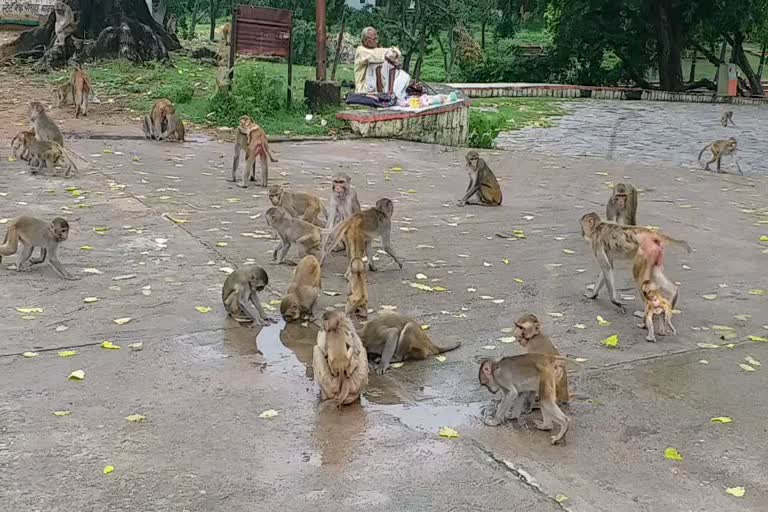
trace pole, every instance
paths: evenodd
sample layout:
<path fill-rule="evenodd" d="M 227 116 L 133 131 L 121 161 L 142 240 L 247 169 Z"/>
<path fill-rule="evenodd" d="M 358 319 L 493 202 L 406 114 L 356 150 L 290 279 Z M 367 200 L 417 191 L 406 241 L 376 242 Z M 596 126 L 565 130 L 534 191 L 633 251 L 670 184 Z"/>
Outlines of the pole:
<path fill-rule="evenodd" d="M 289 24 L 289 39 L 288 62 L 288 71 L 287 80 L 288 84 L 287 91 L 287 110 L 291 110 L 292 104 L 292 54 L 293 50 L 292 45 L 292 14 Z"/>
<path fill-rule="evenodd" d="M 234 79 L 234 68 L 236 52 L 237 36 L 238 26 L 237 21 L 237 17 L 238 7 L 234 5 L 232 11 L 232 16 L 230 38 L 230 44 L 229 67 L 231 71 L 229 75 L 230 81 Z"/>
<path fill-rule="evenodd" d="M 327 59 L 326 36 L 326 0 L 316 0 L 316 30 L 317 34 L 316 49 L 317 62 L 316 71 L 316 80 L 325 82 L 326 78 Z"/>
<path fill-rule="evenodd" d="M 346 5 L 343 8 L 341 19 L 341 26 L 336 48 L 334 61 L 333 62 L 331 76 L 331 81 L 336 81 L 336 73 L 338 62 L 340 58 L 341 49 L 343 42 L 343 37 L 345 29 L 345 21 Z"/>

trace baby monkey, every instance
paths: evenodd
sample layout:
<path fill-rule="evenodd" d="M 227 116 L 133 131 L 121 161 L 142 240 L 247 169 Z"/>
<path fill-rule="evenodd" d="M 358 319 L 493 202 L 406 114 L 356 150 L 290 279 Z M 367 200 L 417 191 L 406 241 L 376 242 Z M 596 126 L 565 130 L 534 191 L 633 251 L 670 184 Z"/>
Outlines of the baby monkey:
<path fill-rule="evenodd" d="M 717 168 L 717 172 L 721 173 L 721 161 L 723 156 L 732 155 L 737 168 L 740 174 L 743 174 L 735 154 L 737 150 L 737 141 L 733 136 L 726 140 L 716 140 L 704 147 L 700 152 L 698 156 L 698 161 L 701 162 L 701 158 L 704 152 L 709 149 L 712 155 L 712 159 L 705 163 L 705 170 L 709 170 L 709 165 L 714 162 L 716 162 Z"/>
<path fill-rule="evenodd" d="M 664 298 L 659 289 L 649 280 L 645 280 L 641 286 L 641 291 L 645 304 L 645 309 L 644 322 L 637 326 L 647 328 L 648 332 L 646 340 L 652 343 L 656 341 L 654 330 L 654 316 L 659 315 L 663 316 L 658 333 L 663 336 L 667 334 L 666 328 L 670 329 L 672 334 L 676 334 L 676 330 L 671 321 L 672 313 L 672 306 L 668 300 Z"/>
<path fill-rule="evenodd" d="M 254 265 L 247 265 L 230 274 L 224 282 L 222 290 L 222 300 L 229 315 L 236 321 L 240 323 L 251 323 L 258 326 L 267 325 L 275 320 L 267 316 L 264 312 L 257 292 L 264 290 L 268 283 L 267 273 L 261 267 Z"/>
<path fill-rule="evenodd" d="M 729 121 L 734 126 L 736 126 L 734 122 L 733 121 L 733 112 L 731 111 L 727 111 L 722 114 L 721 119 L 721 123 L 723 127 L 727 127 Z"/>
<path fill-rule="evenodd" d="M 29 147 L 35 139 L 35 134 L 34 130 L 24 130 L 17 133 L 11 141 L 11 145 L 14 157 L 24 160 L 30 160 L 29 151 Z"/>
<path fill-rule="evenodd" d="M 636 220 L 637 204 L 637 191 L 631 184 L 617 183 L 614 188 L 606 207 L 606 220 L 614 222 L 624 225 L 633 226 L 637 224 Z"/>
<path fill-rule="evenodd" d="M 345 276 L 349 284 L 347 303 L 345 307 L 345 312 L 347 315 L 354 316 L 361 319 L 366 319 L 368 315 L 368 289 L 364 262 L 359 258 L 353 258 L 350 262 L 348 269 Z"/>
<path fill-rule="evenodd" d="M 9 221 L 4 241 L 0 246 L 0 263 L 3 256 L 8 256 L 17 253 L 19 242 L 23 245 L 22 252 L 17 261 L 16 267 L 19 272 L 29 271 L 32 265 L 48 262 L 55 271 L 62 277 L 68 280 L 79 280 L 64 269 L 57 256 L 58 244 L 68 239 L 69 225 L 65 219 L 58 217 L 49 222 L 28 216 L 22 216 Z M 39 258 L 31 258 L 35 246 L 41 249 Z"/>

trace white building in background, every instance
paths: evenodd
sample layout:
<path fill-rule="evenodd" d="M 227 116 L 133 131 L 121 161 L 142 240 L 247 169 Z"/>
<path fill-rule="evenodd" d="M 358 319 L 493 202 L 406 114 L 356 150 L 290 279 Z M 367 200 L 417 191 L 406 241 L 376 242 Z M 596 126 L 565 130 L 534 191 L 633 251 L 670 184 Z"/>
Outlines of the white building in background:
<path fill-rule="evenodd" d="M 359 10 L 363 9 L 367 7 L 375 7 L 382 4 L 381 0 L 345 0 L 345 5 L 352 9 Z"/>
<path fill-rule="evenodd" d="M 53 6 L 54 0 L 0 0 L 0 24 L 14 24 L 29 25 L 36 24 L 47 16 L 51 11 Z"/>

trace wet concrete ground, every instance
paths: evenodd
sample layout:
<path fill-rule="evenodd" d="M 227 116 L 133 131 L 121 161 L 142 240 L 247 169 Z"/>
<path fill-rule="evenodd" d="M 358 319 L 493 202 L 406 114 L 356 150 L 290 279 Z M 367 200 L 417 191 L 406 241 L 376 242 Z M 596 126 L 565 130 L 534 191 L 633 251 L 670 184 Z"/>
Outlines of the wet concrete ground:
<path fill-rule="evenodd" d="M 764 128 L 768 107 L 639 101 L 576 100 L 562 103 L 571 114 L 559 120 L 554 128 L 527 129 L 522 131 L 502 133 L 497 141 L 500 148 L 562 156 L 589 156 L 625 163 L 640 163 L 652 166 L 679 166 L 698 170 L 712 157 L 708 150 L 702 156 L 702 165 L 696 161 L 702 148 L 714 140 L 736 137 L 739 148 L 737 158 L 744 174 L 767 175 L 768 169 L 764 149 L 768 143 L 768 131 Z M 720 120 L 722 113 L 729 110 L 734 112 L 735 126 L 721 127 Z M 722 171 L 737 174 L 738 170 L 731 157 L 724 157 Z M 713 163 L 709 169 L 716 170 Z"/>
<path fill-rule="evenodd" d="M 445 361 L 410 362 L 371 382 L 362 404 L 337 411 L 320 407 L 309 364 L 314 330 L 295 325 L 255 331 L 226 319 L 219 294 L 228 269 L 252 260 L 266 266 L 274 292 L 262 301 L 279 300 L 293 269 L 268 263 L 273 242 L 262 216 L 268 201 L 262 188 L 241 190 L 224 181 L 232 145 L 197 141 L 180 145 L 131 141 L 70 141 L 69 146 L 92 162 L 75 181 L 32 176 L 0 148 L 0 212 L 6 218 L 28 213 L 45 218 L 64 214 L 74 227 L 59 256 L 82 281 L 63 281 L 46 268 L 20 274 L 9 268 L 16 259 L 6 257 L 0 270 L 0 504 L 0 509 L 18 511 L 110 510 L 117 511 L 363 510 L 368 511 L 516 510 L 641 511 L 672 510 L 764 511 L 768 499 L 766 431 L 768 368 L 768 343 L 748 341 L 747 336 L 768 336 L 768 304 L 766 268 L 768 245 L 758 239 L 768 233 L 765 178 L 722 177 L 672 166 L 622 164 L 598 159 L 545 157 L 535 152 L 485 152 L 504 189 L 505 205 L 497 209 L 452 206 L 464 187 L 463 153 L 426 145 L 386 141 L 279 144 L 271 181 L 326 195 L 332 172 L 349 172 L 365 205 L 385 195 L 396 201 L 393 244 L 407 264 L 402 272 L 381 254 L 378 273 L 369 275 L 371 308 L 389 305 L 427 325 L 436 343 L 463 342 Z M 683 284 L 677 335 L 647 344 L 633 317 L 619 315 L 603 297 L 593 302 L 581 296 L 597 273 L 579 233 L 578 218 L 587 211 L 603 211 L 609 183 L 622 180 L 644 189 L 638 218 L 692 244 L 695 253 L 668 252 L 667 273 Z M 567 410 L 572 419 L 566 446 L 552 446 L 530 421 L 491 429 L 480 423 L 479 410 L 492 397 L 478 386 L 476 357 L 519 353 L 519 346 L 500 342 L 515 318 L 526 310 L 537 313 L 563 353 L 585 359 L 585 376 L 573 386 L 580 397 Z M 345 302 L 344 258 L 332 257 L 324 275 L 324 290 L 342 295 L 321 295 L 319 309 Z M 429 293 L 408 286 L 419 272 L 449 291 Z M 627 264 L 619 264 L 618 281 L 630 304 L 636 303 Z M 510 242 L 494 234 L 524 229 L 527 238 Z M 436 434 L 442 425 L 456 429 L 461 437 L 445 440 Z M 748 356 L 764 363 L 751 373 L 739 368 Z M 605 348 L 600 342 L 614 333 L 621 337 L 618 348 Z M 680 450 L 682 462 L 664 459 L 668 447 Z M 66 380 L 78 368 L 87 374 L 82 382 Z M 744 497 L 729 496 L 726 488 L 744 486 Z M 147 416 L 140 424 L 124 420 L 131 413 Z M 118 351 L 98 347 L 105 339 L 122 347 Z M 262 420 L 260 413 L 275 408 L 279 416 Z M 717 416 L 732 417 L 732 424 L 710 423 Z M 20 313 L 15 308 L 43 308 L 42 313 Z M 79 198 L 64 190 L 71 185 L 83 191 Z M 77 350 L 73 357 L 58 357 L 59 350 Z M 599 327 L 596 314 L 612 323 Z M 127 347 L 141 341 L 140 352 Z"/>

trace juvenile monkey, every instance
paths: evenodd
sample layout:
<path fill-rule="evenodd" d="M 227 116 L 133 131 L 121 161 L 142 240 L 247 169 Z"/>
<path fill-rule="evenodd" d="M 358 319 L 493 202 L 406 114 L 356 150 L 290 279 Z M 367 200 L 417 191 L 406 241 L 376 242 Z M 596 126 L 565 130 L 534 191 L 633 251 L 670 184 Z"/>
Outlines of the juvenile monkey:
<path fill-rule="evenodd" d="M 332 251 L 345 236 L 348 247 L 350 258 L 361 258 L 367 254 L 369 270 L 376 271 L 373 261 L 372 240 L 377 237 L 381 238 L 384 251 L 398 264 L 399 268 L 404 268 L 401 260 L 397 257 L 391 244 L 391 217 L 393 213 L 393 204 L 390 199 L 382 198 L 377 201 L 375 207 L 357 213 L 342 223 L 334 230 L 336 234 L 331 246 Z M 325 252 L 320 263 L 324 263 L 329 253 Z"/>
<path fill-rule="evenodd" d="M 87 112 L 89 99 L 92 89 L 90 79 L 86 71 L 79 67 L 73 71 L 71 79 L 71 86 L 75 108 L 75 112 L 76 118 L 79 118 L 81 114 L 85 117 L 87 117 Z"/>
<path fill-rule="evenodd" d="M 645 340 L 652 342 L 656 342 L 653 319 L 656 314 L 662 316 L 659 331 L 660 336 L 666 335 L 666 328 L 670 329 L 672 334 L 676 334 L 676 330 L 671 321 L 673 307 L 667 299 L 665 299 L 657 288 L 650 280 L 645 280 L 641 286 L 641 291 L 645 304 L 644 324 L 642 323 L 637 326 L 644 327 L 649 331 Z"/>
<path fill-rule="evenodd" d="M 58 217 L 49 222 L 28 216 L 22 216 L 9 221 L 4 241 L 0 246 L 0 263 L 3 256 L 8 256 L 17 253 L 19 241 L 23 246 L 21 254 L 17 260 L 17 270 L 21 272 L 29 271 L 32 265 L 47 262 L 62 277 L 68 280 L 75 280 L 80 279 L 68 273 L 60 262 L 57 254 L 58 244 L 68 239 L 69 225 L 65 219 Z M 41 250 L 39 258 L 30 259 L 35 247 L 39 247 Z"/>
<path fill-rule="evenodd" d="M 353 258 L 350 262 L 346 275 L 349 285 L 347 303 L 345 307 L 345 313 L 348 315 L 353 315 L 359 318 L 365 319 L 368 315 L 368 289 L 364 262 L 359 258 Z"/>
<path fill-rule="evenodd" d="M 333 399 L 337 406 L 350 404 L 358 400 L 368 383 L 368 366 L 366 352 L 358 335 L 352 323 L 344 313 L 333 311 L 324 313 L 323 324 L 317 336 L 317 343 L 313 350 L 313 369 L 314 377 L 321 389 L 321 398 L 324 400 Z"/>
<path fill-rule="evenodd" d="M 54 30 L 55 36 L 54 46 L 64 46 L 66 42 L 66 38 L 70 36 L 75 31 L 74 16 L 71 7 L 60 0 L 56 0 L 53 7 L 55 18 Z"/>
<path fill-rule="evenodd" d="M 230 45 L 231 28 L 231 24 L 230 22 L 226 22 L 223 27 L 222 30 L 222 35 L 226 46 Z"/>
<path fill-rule="evenodd" d="M 412 319 L 396 314 L 385 314 L 366 323 L 361 334 L 361 339 L 369 354 L 380 356 L 376 372 L 382 376 L 392 362 L 399 362 L 407 360 L 423 360 L 432 355 L 436 355 L 456 349 L 462 345 L 460 341 L 450 345 L 442 347 L 435 345 L 421 328 L 417 322 Z"/>
<path fill-rule="evenodd" d="M 58 86 L 54 89 L 54 102 L 56 107 L 60 108 L 69 104 L 70 100 L 74 102 L 73 98 L 72 85 L 70 81 L 69 81 Z"/>
<path fill-rule="evenodd" d="M 307 255 L 300 261 L 295 270 L 293 280 L 288 289 L 286 296 L 281 302 L 280 308 L 281 314 L 286 321 L 289 322 L 299 320 L 304 314 L 312 318 L 312 310 L 320 291 L 321 285 L 321 269 L 318 261 L 316 257 L 312 255 Z"/>
<path fill-rule="evenodd" d="M 698 161 L 701 162 L 701 158 L 704 152 L 709 149 L 713 158 L 705 163 L 705 170 L 709 170 L 709 164 L 716 162 L 718 174 L 721 170 L 721 161 L 723 156 L 729 155 L 733 155 L 734 161 L 740 174 L 743 174 L 735 154 L 737 150 L 737 141 L 733 136 L 726 140 L 716 140 L 704 147 L 700 152 L 698 156 Z"/>
<path fill-rule="evenodd" d="M 515 323 L 517 339 L 521 346 L 529 353 L 536 353 L 554 355 L 560 355 L 560 353 L 551 341 L 549 337 L 541 333 L 540 323 L 537 317 L 532 314 L 524 314 Z M 554 362 L 557 371 L 556 388 L 556 397 L 558 402 L 567 404 L 570 399 L 570 394 L 568 384 L 568 376 L 564 365 L 559 362 Z"/>
<path fill-rule="evenodd" d="M 269 187 L 269 199 L 273 206 L 282 208 L 293 217 L 298 218 L 321 227 L 325 227 L 325 223 L 320 218 L 321 213 L 327 219 L 328 214 L 320 199 L 312 194 L 300 192 L 292 192 L 281 185 L 273 185 Z"/>
<path fill-rule="evenodd" d="M 502 194 L 500 186 L 494 174 L 490 169 L 487 164 L 479 155 L 477 151 L 471 150 L 466 155 L 467 169 L 469 177 L 469 184 L 465 194 L 457 204 L 459 206 L 471 205 L 498 206 L 502 204 Z"/>
<path fill-rule="evenodd" d="M 42 141 L 54 141 L 63 147 L 63 136 L 59 128 L 48 116 L 43 105 L 38 102 L 30 102 L 27 114 L 28 119 L 32 124 L 37 140 Z"/>
<path fill-rule="evenodd" d="M 24 160 L 29 160 L 29 148 L 31 144 L 35 139 L 35 134 L 34 130 L 25 130 L 17 133 L 11 141 L 11 145 L 14 157 Z"/>
<path fill-rule="evenodd" d="M 329 207 L 329 216 L 326 226 L 330 233 L 335 227 L 355 214 L 361 212 L 361 207 L 355 190 L 351 185 L 351 177 L 344 173 L 336 173 L 332 179 L 332 192 Z M 331 237 L 327 236 L 323 243 L 323 251 L 327 252 L 327 243 Z"/>
<path fill-rule="evenodd" d="M 27 147 L 29 158 L 29 165 L 34 167 L 31 172 L 33 174 L 38 174 L 43 168 L 44 163 L 47 168 L 52 169 L 60 160 L 64 160 L 67 165 L 63 177 L 68 178 L 76 174 L 78 170 L 69 154 L 74 154 L 56 142 L 52 141 L 42 141 L 33 139 Z"/>
<path fill-rule="evenodd" d="M 727 111 L 722 113 L 721 119 L 721 123 L 723 127 L 727 127 L 729 121 L 734 126 L 736 126 L 734 122 L 733 121 L 733 112 L 731 111 Z"/>
<path fill-rule="evenodd" d="M 256 158 L 260 157 L 260 165 L 262 173 L 262 179 L 260 185 L 264 187 L 268 187 L 268 158 L 273 162 L 278 162 L 271 153 L 269 149 L 267 136 L 263 129 L 248 116 L 246 115 L 240 117 L 235 144 L 235 152 L 231 177 L 230 181 L 235 182 L 240 188 L 247 188 L 247 179 L 251 181 L 255 181 L 255 172 Z M 236 174 L 238 169 L 241 150 L 245 152 L 246 162 L 245 170 L 242 177 L 242 181 L 238 183 L 236 179 Z"/>
<path fill-rule="evenodd" d="M 546 354 L 530 353 L 521 355 L 481 360 L 478 377 L 481 385 L 486 387 L 491 393 L 495 394 L 501 391 L 503 396 L 491 418 L 482 418 L 488 426 L 500 426 L 508 416 L 512 408 L 521 409 L 525 406 L 529 394 L 538 392 L 543 421 L 535 423 L 537 430 L 551 430 L 554 422 L 559 428 L 558 433 L 550 437 L 552 445 L 563 439 L 568 429 L 569 419 L 558 406 L 555 399 L 557 373 L 556 362 L 568 360 L 566 358 Z M 520 413 L 514 410 L 510 416 L 519 417 Z"/>
<path fill-rule="evenodd" d="M 637 224 L 636 220 L 637 204 L 637 192 L 634 186 L 630 184 L 621 183 L 617 183 L 614 188 L 606 207 L 606 220 L 614 222 L 624 225 L 633 226 Z"/>
<path fill-rule="evenodd" d="M 272 207 L 267 210 L 265 216 L 267 224 L 276 231 L 280 239 L 280 243 L 273 252 L 273 261 L 277 259 L 278 251 L 280 254 L 278 264 L 284 263 L 287 254 L 292 244 L 295 243 L 299 245 L 299 256 L 302 257 L 309 254 L 319 257 L 320 253 L 321 230 L 316 226 L 300 219 L 290 217 L 282 210 L 276 207 Z"/>
<path fill-rule="evenodd" d="M 229 315 L 236 321 L 242 323 L 252 323 L 258 326 L 267 325 L 275 320 L 271 318 L 264 312 L 257 292 L 261 291 L 268 285 L 268 275 L 261 267 L 254 265 L 246 265 L 230 274 L 224 282 L 222 290 L 222 300 Z"/>

